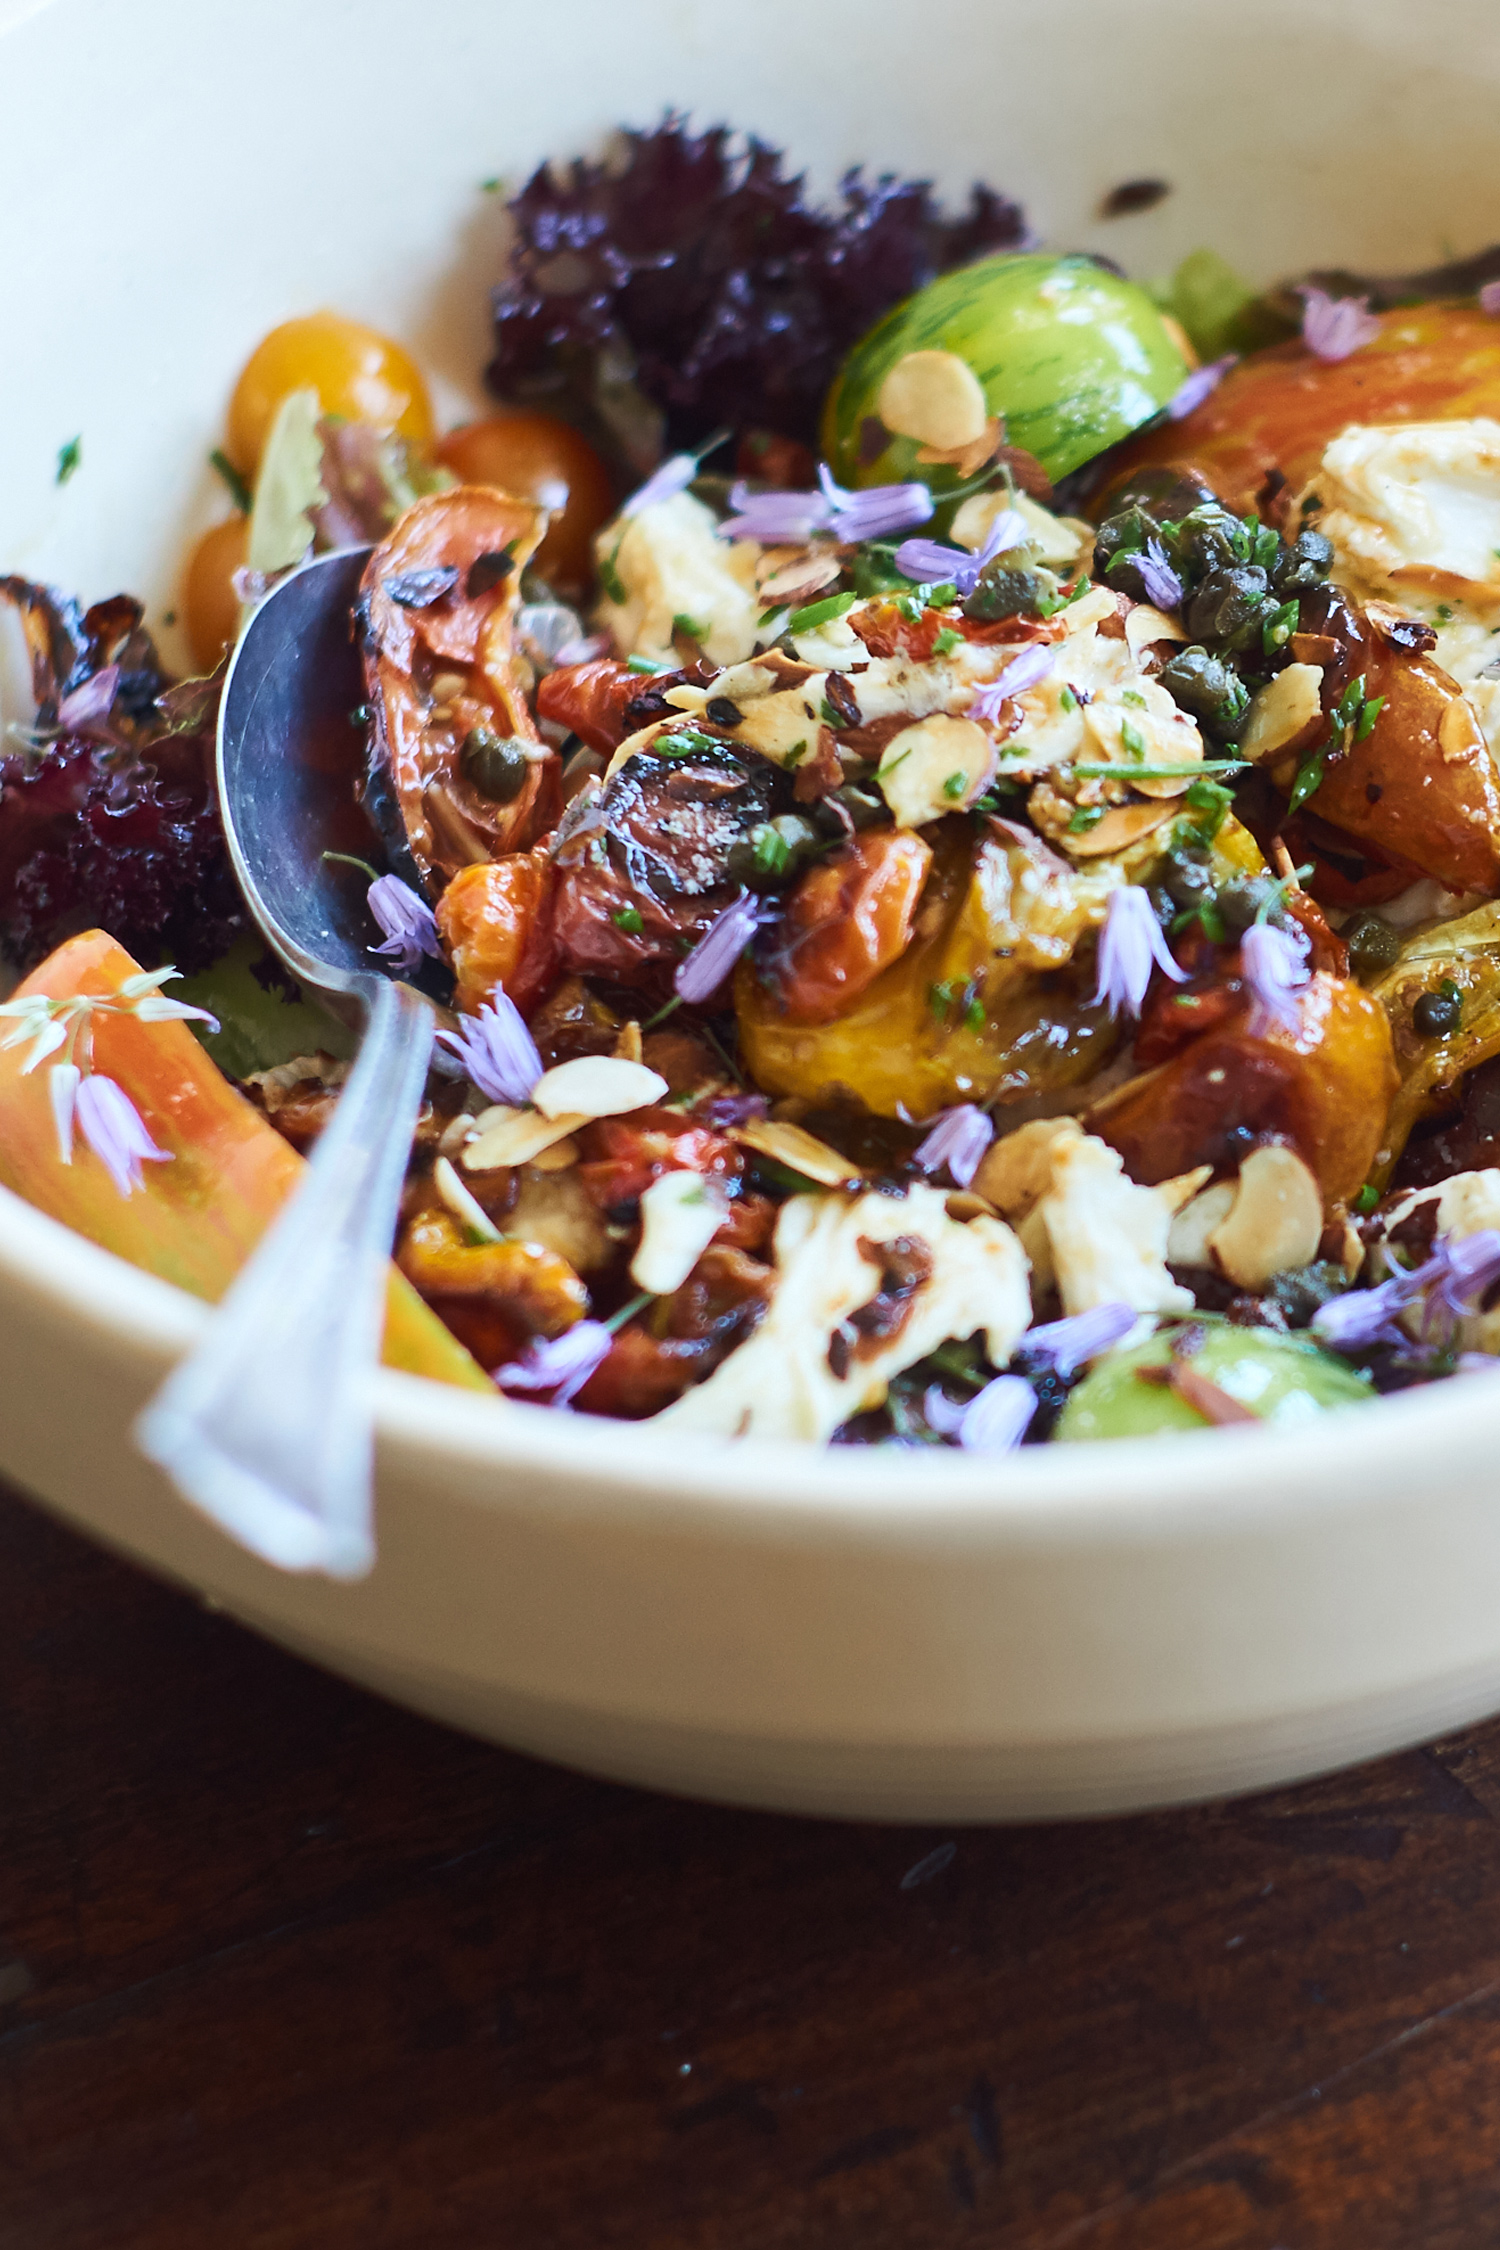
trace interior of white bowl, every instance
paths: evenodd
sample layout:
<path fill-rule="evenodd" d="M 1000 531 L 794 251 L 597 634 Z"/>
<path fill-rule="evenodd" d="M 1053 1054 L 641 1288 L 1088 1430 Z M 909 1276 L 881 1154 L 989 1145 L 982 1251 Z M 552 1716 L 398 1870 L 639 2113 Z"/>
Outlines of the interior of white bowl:
<path fill-rule="evenodd" d="M 0 350 L 0 563 L 97 598 L 125 586 L 146 596 L 166 642 L 185 541 L 224 504 L 206 464 L 235 372 L 259 334 L 285 316 L 328 304 L 401 335 L 431 369 L 453 420 L 477 403 L 503 232 L 503 195 L 541 158 L 592 149 L 621 121 L 650 122 L 669 105 L 782 142 L 822 185 L 853 163 L 929 174 L 954 195 L 980 175 L 1021 199 L 1045 242 L 1099 248 L 1144 277 L 1209 243 L 1258 279 L 1319 262 L 1411 266 L 1500 237 L 1500 169 L 1491 160 L 1500 24 L 1486 0 L 1439 0 L 1423 12 L 1421 42 L 1400 0 L 1267 0 L 1253 11 L 1208 0 L 1064 0 L 1064 5 L 868 0 L 856 17 L 826 0 L 650 0 L 538 10 L 517 0 L 455 0 L 423 20 L 395 0 L 265 0 L 252 14 L 207 0 L 0 0 L 0 193 L 10 218 L 0 250 L 5 325 Z M 728 1475 L 720 1448 L 667 1449 L 646 1432 L 583 1433 L 496 1408 L 486 1424 L 497 1461 L 521 1441 L 584 1464 L 599 1442 L 650 1464 L 648 1481 L 723 1494 L 776 1485 L 786 1463 L 749 1454 Z M 1193 1493 L 1205 1473 L 1197 1445 L 1128 1450 L 1103 1446 L 1021 1461 L 984 1488 L 1003 1506 L 1028 1494 Z M 810 1456 L 795 1474 L 798 1494 L 881 1494 L 896 1472 Z M 1096 213 L 1110 186 L 1142 175 L 1168 179 L 1173 192 L 1150 212 L 1103 222 Z M 908 1496 L 979 1490 L 965 1466 L 942 1460 L 894 1479 Z M 91 1302 L 95 1254 L 80 1244 L 53 1259 L 53 1281 Z M 1347 1425 L 1340 1459 L 1375 1461 L 1392 1408 Z M 1489 1410 L 1461 1386 L 1443 1412 L 1452 1440 Z M 0 1253 L 25 1268 L 15 1206 L 0 1197 Z M 59 486 L 58 448 L 77 436 L 81 466 Z M 443 1448 L 442 1416 L 434 1410 L 423 1442 Z"/>

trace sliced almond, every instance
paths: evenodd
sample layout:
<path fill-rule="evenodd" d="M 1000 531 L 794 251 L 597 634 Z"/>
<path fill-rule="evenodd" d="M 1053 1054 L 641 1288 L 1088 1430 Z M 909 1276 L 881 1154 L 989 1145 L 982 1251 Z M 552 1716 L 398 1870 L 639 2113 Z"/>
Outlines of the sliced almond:
<path fill-rule="evenodd" d="M 485 1242 L 500 1242 L 503 1238 L 502 1233 L 469 1190 L 465 1187 L 447 1158 L 440 1156 L 434 1166 L 433 1177 L 435 1187 L 445 1206 L 472 1233 Z"/>
<path fill-rule="evenodd" d="M 922 447 L 917 456 L 920 465 L 951 465 L 963 479 L 970 477 L 994 457 L 1004 442 L 1005 424 L 1001 418 L 991 416 L 981 434 L 968 444 L 940 449 L 930 445 Z"/>
<path fill-rule="evenodd" d="M 614 1050 L 615 1057 L 639 1064 L 642 1060 L 643 1045 L 640 1023 L 632 1018 L 622 1025 L 617 1037 Z"/>
<path fill-rule="evenodd" d="M 1094 825 L 1074 830 L 1070 824 L 1081 808 L 1040 783 L 1027 802 L 1034 822 L 1044 835 L 1073 860 L 1085 860 L 1120 852 L 1175 816 L 1175 801 L 1139 801 L 1108 806 Z"/>
<path fill-rule="evenodd" d="M 540 1151 L 532 1161 L 532 1168 L 539 1173 L 557 1173 L 570 1169 L 580 1161 L 580 1150 L 577 1142 L 570 1136 Z"/>
<path fill-rule="evenodd" d="M 1232 1210 L 1237 1192 L 1236 1182 L 1226 1181 L 1205 1188 L 1176 1213 L 1169 1235 L 1167 1256 L 1170 1264 L 1189 1268 L 1211 1268 L 1213 1264 L 1210 1239 Z"/>
<path fill-rule="evenodd" d="M 660 1176 L 648 1186 L 640 1197 L 641 1238 L 629 1269 L 637 1288 L 658 1295 L 670 1294 L 684 1283 L 723 1222 L 727 1208 L 726 1198 L 715 1183 L 694 1171 L 671 1171 Z"/>
<path fill-rule="evenodd" d="M 1240 744 L 1241 754 L 1255 763 L 1294 746 L 1301 747 L 1299 739 L 1322 718 L 1321 690 L 1324 672 L 1316 665 L 1296 661 L 1274 676 L 1253 698 Z"/>
<path fill-rule="evenodd" d="M 766 606 L 800 606 L 825 587 L 834 583 L 841 575 L 841 563 L 838 554 L 809 552 L 798 555 L 783 563 L 758 582 L 758 591 Z"/>
<path fill-rule="evenodd" d="M 929 349 L 906 353 L 890 370 L 880 388 L 876 410 L 880 420 L 894 433 L 942 450 L 972 446 L 987 434 L 989 412 L 983 388 L 968 363 L 953 352 Z"/>
<path fill-rule="evenodd" d="M 1301 1157 L 1288 1146 L 1274 1144 L 1253 1149 L 1242 1164 L 1232 1209 L 1209 1237 L 1208 1246 L 1225 1274 L 1242 1289 L 1258 1290 L 1276 1274 L 1307 1265 L 1315 1258 L 1323 1228 L 1322 1196 L 1315 1178 Z"/>
<path fill-rule="evenodd" d="M 1106 586 L 1097 586 L 1061 611 L 1057 621 L 1063 624 L 1067 638 L 1090 629 L 1096 629 L 1108 622 L 1117 622 L 1121 616 L 1121 605 L 1127 599 Z"/>
<path fill-rule="evenodd" d="M 822 1141 L 793 1123 L 769 1119 L 752 1121 L 731 1130 L 731 1138 L 820 1185 L 834 1188 L 858 1184 L 866 1178 L 865 1172 Z"/>
<path fill-rule="evenodd" d="M 701 712 L 709 699 L 709 690 L 700 686 L 684 684 L 663 690 L 663 700 L 676 709 L 687 712 Z"/>
<path fill-rule="evenodd" d="M 536 1083 L 531 1096 L 534 1107 L 546 1117 L 556 1119 L 566 1114 L 574 1121 L 625 1114 L 658 1101 L 668 1090 L 668 1081 L 639 1062 L 616 1056 L 583 1056 L 554 1066 Z"/>
<path fill-rule="evenodd" d="M 937 714 L 900 730 L 886 745 L 875 777 L 899 827 L 915 829 L 948 813 L 964 811 L 982 793 L 995 772 L 995 746 L 989 734 L 973 720 Z"/>
<path fill-rule="evenodd" d="M 1189 637 L 1179 621 L 1167 613 L 1149 604 L 1139 603 L 1132 607 L 1125 621 L 1125 637 L 1132 654 L 1138 659 L 1146 648 L 1161 641 L 1186 642 Z"/>
<path fill-rule="evenodd" d="M 482 1171 L 534 1162 L 542 1152 L 561 1142 L 590 1119 L 580 1114 L 548 1118 L 537 1111 L 497 1106 L 481 1114 L 479 1132 L 463 1149 L 460 1160 L 463 1170 Z"/>

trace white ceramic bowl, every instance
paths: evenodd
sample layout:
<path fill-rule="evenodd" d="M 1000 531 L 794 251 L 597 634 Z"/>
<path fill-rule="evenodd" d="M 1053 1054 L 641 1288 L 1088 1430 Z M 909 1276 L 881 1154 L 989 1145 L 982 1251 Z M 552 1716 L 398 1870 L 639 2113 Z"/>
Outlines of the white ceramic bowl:
<path fill-rule="evenodd" d="M 1267 1433 L 1035 1451 L 1004 1463 L 693 1443 L 382 1378 L 378 1569 L 355 1588 L 278 1576 L 189 1512 L 130 1448 L 130 1422 L 204 1312 L 0 1193 L 0 1467 L 77 1524 L 330 1666 L 475 1731 L 606 1773 L 765 1805 L 949 1820 L 1121 1808 L 1267 1783 L 1377 1752 L 1500 1707 L 1500 1391 L 1481 1380 L 1407 1396 L 1295 1437 Z M 858 159 L 933 174 L 952 191 L 980 172 L 1022 198 L 1049 241 L 1104 248 L 1148 275 L 1209 242 L 1260 278 L 1312 263 L 1417 264 L 1500 236 L 1500 168 L 1493 156 L 1500 22 L 1490 1 L 1264 0 L 1254 10 L 1216 0 L 925 0 L 756 0 L 562 0 L 450 0 L 430 14 L 385 0 L 0 0 L 0 562 L 98 597 L 125 585 L 168 607 L 182 545 L 216 505 L 203 462 L 243 355 L 277 319 L 327 303 L 403 335 L 442 380 L 454 410 L 476 402 L 501 212 L 478 186 L 676 104 L 784 141 L 822 183 Z M 1156 212 L 1101 227 L 1091 216 L 1104 189 L 1146 174 L 1175 184 Z M 82 468 L 61 491 L 52 480 L 58 447 L 81 432 Z"/>

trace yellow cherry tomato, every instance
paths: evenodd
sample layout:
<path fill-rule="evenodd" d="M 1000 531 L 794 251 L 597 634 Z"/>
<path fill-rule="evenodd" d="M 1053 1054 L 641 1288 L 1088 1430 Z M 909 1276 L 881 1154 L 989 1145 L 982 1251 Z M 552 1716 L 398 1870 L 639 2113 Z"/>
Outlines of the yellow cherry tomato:
<path fill-rule="evenodd" d="M 255 349 L 238 379 L 229 407 L 226 451 L 239 472 L 253 481 L 272 421 L 285 398 L 295 390 L 316 388 L 324 412 L 393 431 L 418 444 L 430 439 L 434 421 L 423 375 L 402 346 L 363 325 L 332 312 L 324 311 L 287 322 L 271 331 Z"/>
<path fill-rule="evenodd" d="M 595 449 L 569 424 L 539 411 L 502 411 L 449 433 L 435 446 L 436 457 L 465 483 L 489 485 L 549 509 L 550 525 L 531 567 L 560 593 L 584 593 L 593 575 L 592 540 L 614 510 L 614 488 L 609 472 Z"/>
<path fill-rule="evenodd" d="M 198 542 L 187 564 L 182 597 L 183 617 L 193 661 L 200 673 L 210 673 L 236 639 L 241 604 L 232 584 L 234 573 L 247 562 L 248 518 L 238 514 L 210 529 Z"/>

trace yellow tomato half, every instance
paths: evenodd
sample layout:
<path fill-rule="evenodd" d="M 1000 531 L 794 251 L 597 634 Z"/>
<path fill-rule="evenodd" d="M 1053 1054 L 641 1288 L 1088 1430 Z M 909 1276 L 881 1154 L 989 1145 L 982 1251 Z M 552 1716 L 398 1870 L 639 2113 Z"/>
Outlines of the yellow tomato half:
<path fill-rule="evenodd" d="M 210 673 L 236 639 L 241 605 L 233 585 L 233 574 L 247 562 L 248 519 L 238 513 L 209 530 L 195 546 L 186 569 L 182 597 L 183 619 L 194 664 L 202 674 Z"/>
<path fill-rule="evenodd" d="M 433 432 L 432 412 L 424 378 L 407 352 L 390 338 L 333 312 L 323 311 L 278 325 L 255 349 L 238 379 L 229 408 L 226 451 L 240 473 L 253 481 L 270 426 L 284 398 L 298 389 L 315 388 L 324 412 L 396 432 L 413 442 L 426 442 Z"/>

